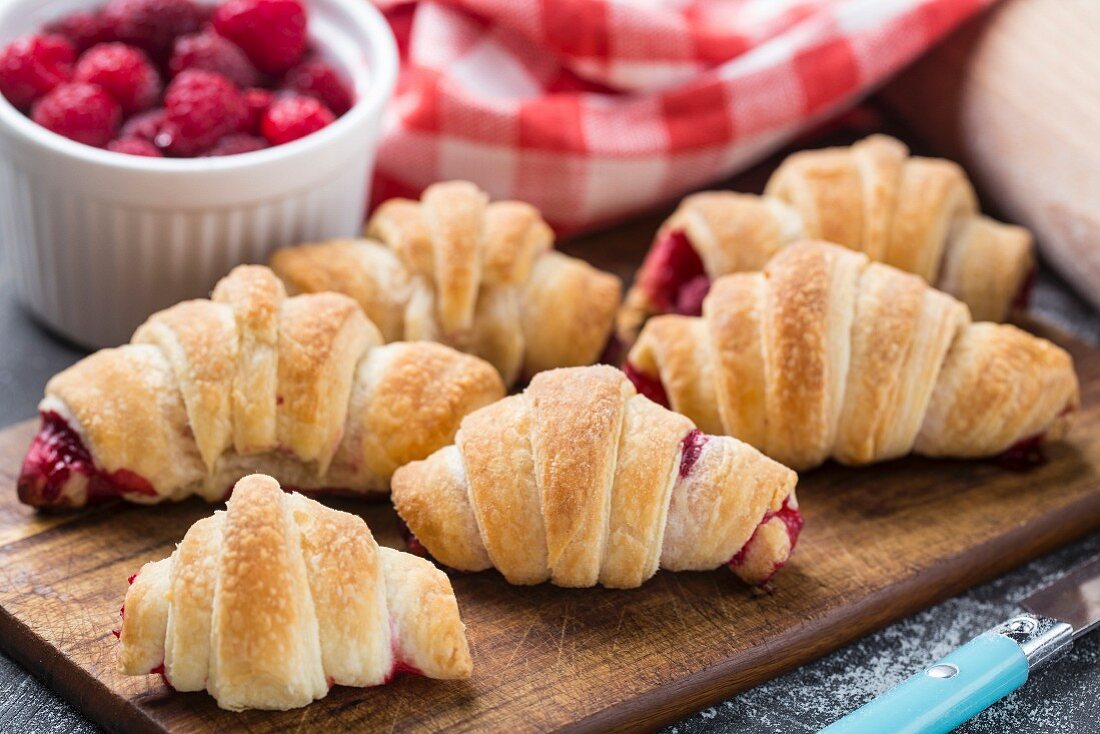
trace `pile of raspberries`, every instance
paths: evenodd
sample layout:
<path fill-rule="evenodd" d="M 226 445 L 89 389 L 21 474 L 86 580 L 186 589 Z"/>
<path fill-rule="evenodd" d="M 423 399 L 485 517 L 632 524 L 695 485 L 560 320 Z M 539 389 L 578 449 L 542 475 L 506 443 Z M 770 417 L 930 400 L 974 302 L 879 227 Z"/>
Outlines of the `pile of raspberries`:
<path fill-rule="evenodd" d="M 117 152 L 150 157 L 200 157 L 245 153 L 297 140 L 330 124 L 353 105 L 348 87 L 332 67 L 312 53 L 307 33 L 308 14 L 301 0 L 228 0 L 213 8 L 188 0 L 111 0 L 99 10 L 75 12 L 51 24 L 37 34 L 17 39 L 0 52 L 0 94 L 43 127 L 75 141 Z"/>

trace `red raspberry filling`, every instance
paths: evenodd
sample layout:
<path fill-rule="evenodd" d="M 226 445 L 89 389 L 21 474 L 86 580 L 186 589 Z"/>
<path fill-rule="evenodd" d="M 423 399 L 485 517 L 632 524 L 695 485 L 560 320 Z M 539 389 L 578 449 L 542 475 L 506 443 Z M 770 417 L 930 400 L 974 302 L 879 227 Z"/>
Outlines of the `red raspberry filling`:
<path fill-rule="evenodd" d="M 334 67 L 309 51 L 307 11 L 303 0 L 225 0 L 218 6 L 204 6 L 193 0 L 111 0 L 101 9 L 75 11 L 47 25 L 44 33 L 21 38 L 0 50 L 0 93 L 39 124 L 74 141 L 130 155 L 189 157 L 235 155 L 291 142 L 327 126 L 353 106 L 353 95 Z M 157 151 L 135 140 L 153 143 Z"/>
<path fill-rule="evenodd" d="M 87 505 L 102 503 L 130 494 L 156 496 L 156 491 L 147 480 L 133 472 L 123 469 L 107 473 L 97 468 L 89 452 L 80 437 L 61 416 L 53 412 L 43 412 L 41 416 L 42 424 L 25 457 L 17 485 L 19 500 L 26 504 L 39 507 L 66 506 L 64 491 L 71 480 L 80 477 L 86 481 Z"/>
<path fill-rule="evenodd" d="M 1047 463 L 1048 459 L 1044 450 L 1046 439 L 1046 433 L 1040 433 L 1019 440 L 994 459 L 995 463 L 1002 467 L 1011 471 L 1022 472 L 1030 470 Z M 1074 413 L 1074 406 L 1067 406 L 1058 413 L 1057 418 L 1062 418 Z"/>
<path fill-rule="evenodd" d="M 397 521 L 398 523 L 398 530 L 405 542 L 407 552 L 425 558 L 430 558 L 430 554 L 407 525 L 404 520 L 399 517 Z"/>
<path fill-rule="evenodd" d="M 654 307 L 663 314 L 671 312 L 687 315 L 701 315 L 701 304 L 710 286 L 710 281 L 706 273 L 701 259 L 683 230 L 675 229 L 659 235 L 644 261 L 639 277 L 639 285 L 648 296 Z"/>
<path fill-rule="evenodd" d="M 756 540 L 760 528 L 775 518 L 780 519 L 784 525 L 789 539 L 789 550 L 787 558 L 777 561 L 773 567 L 769 576 L 761 582 L 761 586 L 765 586 L 786 563 L 793 552 L 804 525 L 804 518 L 798 508 L 790 506 L 790 496 L 784 500 L 781 508 L 777 511 L 767 510 L 747 542 L 728 563 L 729 567 L 734 570 L 742 565 L 751 547 Z"/>
<path fill-rule="evenodd" d="M 167 676 L 164 662 L 161 663 L 150 670 L 148 675 L 159 674 L 167 686 L 171 688 L 173 687 Z M 128 585 L 132 586 L 135 580 L 140 573 L 140 571 L 128 577 Z M 125 603 L 120 608 L 120 618 L 125 622 Z M 121 630 L 112 630 L 112 634 L 120 640 L 121 634 Z"/>
<path fill-rule="evenodd" d="M 681 461 L 679 469 L 679 475 L 681 479 L 687 478 L 691 474 L 704 446 L 709 440 L 709 436 L 696 428 L 686 435 L 682 442 L 681 453 Z"/>
<path fill-rule="evenodd" d="M 67 39 L 57 35 L 25 36 L 13 42 L 0 52 L 0 92 L 16 108 L 26 110 L 35 102 L 61 84 L 71 79 L 77 51 Z"/>
<path fill-rule="evenodd" d="M 1031 267 L 1025 276 L 1021 284 L 1020 289 L 1015 296 L 1011 304 L 1012 309 L 1027 310 L 1030 306 L 1036 280 L 1036 267 Z"/>
<path fill-rule="evenodd" d="M 417 667 L 395 657 L 395 661 L 393 667 L 390 672 L 382 682 L 382 685 L 388 684 L 401 675 L 405 674 L 422 676 L 423 672 Z"/>
<path fill-rule="evenodd" d="M 670 408 L 670 402 L 665 389 L 659 377 L 653 376 L 641 371 L 632 363 L 628 361 L 623 367 L 623 371 L 626 376 L 634 385 L 637 391 L 654 402 L 666 408 Z"/>
<path fill-rule="evenodd" d="M 596 363 L 617 366 L 622 362 L 624 346 L 621 340 L 613 333 L 609 337 Z"/>

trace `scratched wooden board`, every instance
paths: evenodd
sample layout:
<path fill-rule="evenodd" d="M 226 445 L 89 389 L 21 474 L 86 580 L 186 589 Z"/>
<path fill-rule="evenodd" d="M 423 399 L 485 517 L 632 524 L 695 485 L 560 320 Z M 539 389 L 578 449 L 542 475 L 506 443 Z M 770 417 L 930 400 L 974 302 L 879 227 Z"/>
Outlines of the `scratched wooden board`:
<path fill-rule="evenodd" d="M 365 690 L 337 688 L 324 700 L 292 713 L 224 713 L 204 694 L 177 694 L 155 677 L 129 678 L 117 674 L 115 629 L 127 578 L 145 562 L 166 556 L 192 523 L 213 509 L 196 501 L 159 508 L 122 507 L 61 516 L 40 515 L 16 503 L 14 484 L 20 460 L 35 428 L 31 421 L 0 432 L 0 646 L 106 728 L 125 731 L 192 732 L 246 728 L 250 731 L 604 731 L 615 728 L 641 730 L 668 722 L 828 652 L 893 620 L 948 597 L 1100 526 L 1100 351 L 1058 336 L 1073 353 L 1083 382 L 1083 408 L 1068 441 L 1051 449 L 1049 463 L 1028 473 L 1013 473 L 989 463 L 909 459 L 858 471 L 832 466 L 805 475 L 798 490 L 808 523 L 792 563 L 778 576 L 774 593 L 757 596 L 727 572 L 660 574 L 639 590 L 621 591 L 512 587 L 492 572 L 452 577 L 476 662 L 472 680 L 446 683 L 405 676 L 389 686 Z M 394 515 L 385 504 L 333 503 L 364 516 L 382 543 L 400 546 Z"/>

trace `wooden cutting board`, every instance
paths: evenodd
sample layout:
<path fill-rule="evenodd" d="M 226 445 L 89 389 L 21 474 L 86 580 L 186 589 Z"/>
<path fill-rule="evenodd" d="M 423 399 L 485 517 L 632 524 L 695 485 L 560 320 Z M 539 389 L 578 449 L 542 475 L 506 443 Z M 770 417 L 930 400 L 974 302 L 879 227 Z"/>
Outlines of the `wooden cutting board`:
<path fill-rule="evenodd" d="M 493 572 L 452 576 L 476 662 L 472 680 L 446 683 L 408 676 L 374 690 L 335 688 L 327 699 L 300 710 L 282 713 L 220 711 L 206 694 L 174 694 L 155 676 L 128 679 L 116 673 L 118 611 L 129 576 L 147 561 L 165 557 L 192 523 L 213 509 L 196 501 L 160 508 L 121 507 L 63 516 L 39 515 L 17 503 L 13 483 L 36 424 L 25 422 L 0 433 L 0 647 L 100 723 L 113 731 L 192 732 L 245 728 L 249 731 L 569 731 L 645 730 L 678 718 L 828 652 L 856 638 L 1100 527 L 1100 351 L 1065 337 L 1054 336 L 1073 352 L 1082 381 L 1084 406 L 1068 441 L 1051 449 L 1049 463 L 1026 473 L 1013 473 L 991 463 L 907 459 L 860 471 L 831 466 L 803 476 L 798 493 L 808 523 L 792 563 L 779 574 L 773 594 L 755 594 L 727 572 L 660 574 L 639 590 L 621 591 L 512 587 Z M 400 547 L 394 516 L 387 505 L 333 502 L 365 517 L 381 543 Z M 775 705 L 798 706 L 796 698 Z"/>

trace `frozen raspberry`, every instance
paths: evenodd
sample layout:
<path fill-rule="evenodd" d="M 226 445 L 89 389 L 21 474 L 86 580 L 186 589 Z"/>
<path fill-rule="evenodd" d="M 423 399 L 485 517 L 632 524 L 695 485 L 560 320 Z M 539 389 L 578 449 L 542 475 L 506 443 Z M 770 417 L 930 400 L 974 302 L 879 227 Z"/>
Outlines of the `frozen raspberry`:
<path fill-rule="evenodd" d="M 24 36 L 0 51 L 0 91 L 14 107 L 25 110 L 34 102 L 62 83 L 70 80 L 76 58 L 75 48 L 67 39 L 54 35 Z"/>
<path fill-rule="evenodd" d="M 252 61 L 261 71 L 271 74 L 283 74 L 301 60 L 307 46 L 307 15 L 303 4 L 297 0 L 227 0 L 214 12 L 213 23 L 218 33 L 240 46 Z"/>
<path fill-rule="evenodd" d="M 151 142 L 155 140 L 160 131 L 167 114 L 163 108 L 158 108 L 133 116 L 123 124 L 120 134 L 120 139 L 139 139 Z"/>
<path fill-rule="evenodd" d="M 147 157 L 163 157 L 161 151 L 150 141 L 138 138 L 121 138 L 107 143 L 107 149 L 111 151 L 133 155 Z"/>
<path fill-rule="evenodd" d="M 58 86 L 34 104 L 32 111 L 32 119 L 47 129 L 76 141 L 98 147 L 104 146 L 114 138 L 120 124 L 122 115 L 120 106 L 106 91 L 94 85 L 80 82 L 68 82 Z"/>
<path fill-rule="evenodd" d="M 195 156 L 210 148 L 228 133 L 236 131 L 246 110 L 236 87 L 225 76 L 204 70 L 188 69 L 179 74 L 169 85 L 165 97 L 166 118 L 155 143 L 175 156 Z"/>
<path fill-rule="evenodd" d="M 166 59 L 177 36 L 193 33 L 198 30 L 204 18 L 204 12 L 191 0 L 111 0 L 103 10 L 103 21 L 107 30 L 116 40 L 136 46 L 143 50 L 159 61 Z"/>
<path fill-rule="evenodd" d="M 270 91 L 260 88 L 251 88 L 245 90 L 242 94 L 246 114 L 242 117 L 238 131 L 251 135 L 259 135 L 261 122 L 264 114 L 273 102 L 274 96 Z"/>
<path fill-rule="evenodd" d="M 181 37 L 176 40 L 169 64 L 169 71 L 173 76 L 188 68 L 201 69 L 222 74 L 229 79 L 240 88 L 252 87 L 260 83 L 260 74 L 244 52 L 232 42 L 212 32 L 206 31 L 201 33 Z"/>
<path fill-rule="evenodd" d="M 160 78 L 145 54 L 136 48 L 119 43 L 110 43 L 95 46 L 80 57 L 73 76 L 75 80 L 98 85 L 110 94 L 118 101 L 127 116 L 149 109 L 156 102 L 162 90 Z"/>
<path fill-rule="evenodd" d="M 310 59 L 289 70 L 284 80 L 284 86 L 288 89 L 304 95 L 315 97 L 324 103 L 335 115 L 340 116 L 349 110 L 353 101 L 349 90 L 335 70 L 327 63 L 318 59 Z"/>
<path fill-rule="evenodd" d="M 274 145 L 284 144 L 306 136 L 329 125 L 335 120 L 335 116 L 318 100 L 311 97 L 299 96 L 287 96 L 275 100 L 264 115 L 261 122 L 261 131 L 265 138 Z"/>
<path fill-rule="evenodd" d="M 62 36 L 69 40 L 80 53 L 97 44 L 115 40 L 107 27 L 101 14 L 94 11 L 76 11 L 47 26 L 47 30 L 51 33 Z"/>
<path fill-rule="evenodd" d="M 257 151 L 270 147 L 267 141 L 260 137 L 244 134 L 232 134 L 223 138 L 212 148 L 202 155 L 209 157 L 227 156 Z"/>

